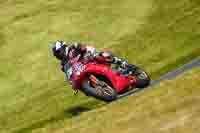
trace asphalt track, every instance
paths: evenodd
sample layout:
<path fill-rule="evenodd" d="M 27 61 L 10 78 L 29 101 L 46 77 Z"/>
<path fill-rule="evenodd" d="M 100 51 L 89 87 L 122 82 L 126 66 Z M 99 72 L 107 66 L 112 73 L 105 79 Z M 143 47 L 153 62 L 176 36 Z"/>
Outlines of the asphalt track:
<path fill-rule="evenodd" d="M 155 80 L 152 81 L 149 87 L 142 89 L 135 89 L 126 93 L 122 95 L 119 95 L 117 99 L 119 99 L 129 96 L 133 95 L 137 92 L 143 90 L 149 89 L 158 84 L 162 81 L 166 80 L 170 80 L 178 76 L 179 75 L 183 74 L 183 73 L 192 69 L 196 67 L 200 67 L 200 57 L 199 57 L 195 59 L 179 68 L 174 71 L 168 73 L 160 77 L 159 79 Z"/>

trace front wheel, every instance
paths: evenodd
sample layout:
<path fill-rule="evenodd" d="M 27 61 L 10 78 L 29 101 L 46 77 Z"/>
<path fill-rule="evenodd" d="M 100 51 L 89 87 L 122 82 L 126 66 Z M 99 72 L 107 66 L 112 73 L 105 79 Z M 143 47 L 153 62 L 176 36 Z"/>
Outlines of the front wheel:
<path fill-rule="evenodd" d="M 117 97 L 117 93 L 115 89 L 104 80 L 106 79 L 102 80 L 98 79 L 97 83 L 96 84 L 96 85 L 93 84 L 91 80 L 88 77 L 84 79 L 82 83 L 82 87 L 83 87 L 82 91 L 87 95 L 92 96 L 98 99 L 108 102 L 110 102 L 116 99 Z"/>

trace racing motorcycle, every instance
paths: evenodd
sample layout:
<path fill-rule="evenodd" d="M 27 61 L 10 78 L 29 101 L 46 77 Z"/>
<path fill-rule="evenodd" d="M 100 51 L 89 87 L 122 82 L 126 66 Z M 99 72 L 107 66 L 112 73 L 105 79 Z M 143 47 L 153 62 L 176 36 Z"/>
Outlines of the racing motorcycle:
<path fill-rule="evenodd" d="M 130 64 L 129 63 L 126 67 L 122 67 L 118 65 L 101 63 L 97 61 L 93 61 L 85 63 L 80 62 L 78 59 L 71 65 L 73 66 L 69 69 L 66 69 L 65 72 L 69 79 L 71 76 L 73 80 L 72 82 L 72 86 L 74 85 L 77 90 L 79 90 L 88 96 L 91 96 L 103 101 L 110 102 L 117 99 L 117 96 L 125 93 L 133 89 L 138 88 L 143 88 L 147 87 L 150 83 L 150 78 L 148 74 L 142 69 L 137 66 Z"/>

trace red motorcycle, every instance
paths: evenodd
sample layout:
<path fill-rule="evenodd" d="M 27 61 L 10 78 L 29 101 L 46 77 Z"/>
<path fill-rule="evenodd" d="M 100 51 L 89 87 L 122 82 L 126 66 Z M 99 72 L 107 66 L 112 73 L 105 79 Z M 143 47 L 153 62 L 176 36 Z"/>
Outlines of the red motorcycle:
<path fill-rule="evenodd" d="M 118 95 L 120 95 L 130 90 L 130 89 L 139 88 L 143 88 L 147 87 L 150 83 L 150 78 L 146 72 L 140 68 L 134 65 L 129 64 L 124 68 L 121 67 L 116 65 L 104 64 L 94 61 L 87 63 L 85 63 L 79 62 L 78 59 L 66 73 L 68 76 L 70 75 L 71 82 L 74 88 L 78 89 L 84 93 L 88 96 L 92 96 L 98 99 L 108 102 L 112 101 L 116 99 Z"/>

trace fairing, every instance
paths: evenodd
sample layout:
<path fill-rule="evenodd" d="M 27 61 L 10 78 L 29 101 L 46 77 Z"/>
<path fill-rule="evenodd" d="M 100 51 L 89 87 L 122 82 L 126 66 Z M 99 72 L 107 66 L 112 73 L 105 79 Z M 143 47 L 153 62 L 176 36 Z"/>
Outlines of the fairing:
<path fill-rule="evenodd" d="M 122 91 L 128 86 L 131 84 L 128 78 L 125 77 L 114 71 L 108 66 L 102 64 L 91 63 L 87 64 L 86 63 L 84 71 L 81 74 L 79 78 L 79 82 L 81 82 L 81 80 L 87 75 L 85 74 L 92 73 L 104 76 L 111 81 L 113 86 L 117 91 L 117 92 L 121 92 Z"/>

